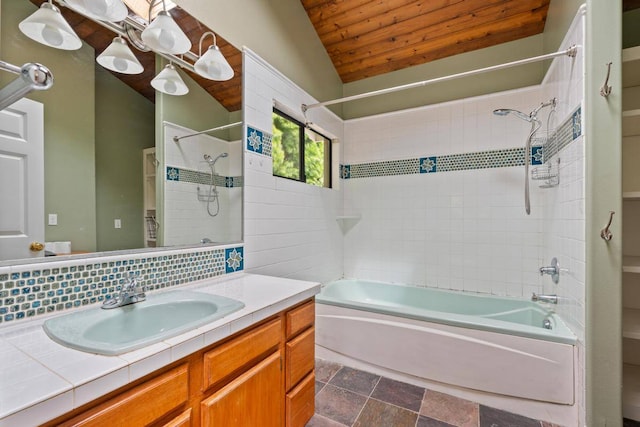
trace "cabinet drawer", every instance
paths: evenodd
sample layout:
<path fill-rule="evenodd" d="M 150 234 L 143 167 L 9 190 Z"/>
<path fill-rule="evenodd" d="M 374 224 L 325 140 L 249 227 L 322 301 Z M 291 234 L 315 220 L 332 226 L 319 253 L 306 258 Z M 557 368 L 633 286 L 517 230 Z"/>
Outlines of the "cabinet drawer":
<path fill-rule="evenodd" d="M 167 423 L 161 427 L 190 427 L 192 424 L 191 419 L 191 415 L 192 409 L 190 408 Z"/>
<path fill-rule="evenodd" d="M 315 376 L 313 372 L 305 378 L 292 390 L 286 396 L 286 427 L 304 427 L 314 414 L 315 408 L 314 404 L 315 398 Z"/>
<path fill-rule="evenodd" d="M 61 425 L 66 426 L 80 426 L 84 427 L 93 426 L 122 426 L 147 425 L 157 420 L 188 401 L 188 365 L 184 364 L 138 386 L 71 420 Z"/>
<path fill-rule="evenodd" d="M 286 344 L 286 373 L 285 378 L 286 390 L 290 390 L 290 388 L 294 386 L 314 368 L 314 348 L 315 342 L 314 338 L 315 328 L 312 327 L 307 330 Z"/>
<path fill-rule="evenodd" d="M 281 427 L 283 412 L 283 391 L 281 387 L 281 358 L 280 351 L 277 351 L 201 402 L 201 426 L 206 427 L 236 427 Z"/>
<path fill-rule="evenodd" d="M 207 389 L 253 362 L 259 357 L 275 350 L 279 344 L 282 331 L 281 320 L 275 319 L 236 338 L 204 354 L 204 389 Z"/>
<path fill-rule="evenodd" d="M 313 300 L 307 303 L 286 313 L 286 338 L 289 339 L 308 327 L 313 325 L 315 320 L 315 304 Z"/>

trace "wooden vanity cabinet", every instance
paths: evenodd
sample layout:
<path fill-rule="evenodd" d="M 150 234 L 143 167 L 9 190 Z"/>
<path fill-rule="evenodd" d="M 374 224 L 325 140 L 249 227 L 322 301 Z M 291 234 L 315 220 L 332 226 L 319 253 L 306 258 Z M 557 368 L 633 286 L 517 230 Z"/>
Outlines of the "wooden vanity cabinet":
<path fill-rule="evenodd" d="M 315 359 L 315 331 L 314 327 L 315 317 L 315 306 L 314 301 L 309 301 L 291 310 L 286 313 L 286 320 L 285 369 L 285 388 L 286 392 L 285 403 L 285 427 L 304 427 L 315 412 L 315 375 L 314 371 Z"/>
<path fill-rule="evenodd" d="M 96 426 L 207 427 L 211 426 L 240 427 L 258 426 L 263 427 L 303 427 L 313 415 L 315 394 L 314 359 L 314 331 L 315 309 L 313 300 L 309 300 L 246 329 L 220 342 L 201 350 L 76 410 L 44 425 L 49 426 Z"/>

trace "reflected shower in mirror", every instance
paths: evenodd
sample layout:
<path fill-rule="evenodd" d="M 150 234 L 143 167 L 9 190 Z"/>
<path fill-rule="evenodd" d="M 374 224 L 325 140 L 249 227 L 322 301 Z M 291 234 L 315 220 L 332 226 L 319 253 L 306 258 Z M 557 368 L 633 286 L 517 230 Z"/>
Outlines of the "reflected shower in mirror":
<path fill-rule="evenodd" d="M 235 122 L 241 118 L 242 53 L 217 34 L 215 43 L 235 72 L 229 81 L 213 81 L 176 66 L 178 73 L 190 90 L 185 96 L 172 96 L 154 91 L 149 81 L 170 62 L 152 52 L 140 52 L 129 39 L 127 43 L 144 69 L 140 74 L 113 73 L 96 63 L 96 59 L 113 41 L 116 34 L 65 7 L 60 7 L 62 15 L 84 40 L 79 50 L 64 51 L 37 43 L 20 32 L 17 24 L 38 10 L 42 0 L 13 0 L 0 3 L 3 22 L 14 24 L 1 26 L 0 49 L 2 60 L 16 64 L 39 62 L 50 68 L 54 76 L 54 86 L 48 91 L 28 95 L 44 105 L 44 195 L 44 210 L 40 213 L 46 234 L 34 240 L 45 242 L 70 242 L 70 245 L 48 245 L 55 253 L 59 247 L 74 254 L 136 249 L 152 246 L 161 246 L 199 244 L 204 238 L 220 243 L 241 240 L 241 209 L 225 212 L 228 198 L 241 205 L 242 191 L 241 167 L 234 169 L 235 162 L 241 165 L 241 126 L 197 137 L 203 141 L 182 140 L 177 144 L 164 134 L 167 125 L 187 134 Z M 174 242 L 167 237 L 173 234 L 163 212 L 167 209 L 168 168 L 184 166 L 170 163 L 165 156 L 165 145 L 170 143 L 175 148 L 204 144 L 196 163 L 185 169 L 202 173 L 205 180 L 200 189 L 206 192 L 213 176 L 221 211 L 215 218 L 206 214 L 206 203 L 196 208 L 199 216 L 203 211 L 210 221 L 200 223 L 188 240 Z M 178 6 L 168 11 L 191 41 L 195 57 L 201 36 L 210 30 Z M 225 151 L 230 156 L 216 163 L 216 176 L 212 174 L 203 157 L 205 153 L 215 157 Z M 2 256 L 0 265 L 28 261 L 24 256 Z M 0 77 L 0 84 L 5 85 L 13 76 L 5 72 Z M 225 228 L 235 232 L 219 231 L 223 217 Z M 203 52 L 214 41 L 207 37 Z M 237 185 L 228 188 L 221 178 Z M 183 220 L 188 221 L 188 209 L 184 209 Z M 197 200 L 197 193 L 194 187 L 193 198 Z M 216 210 L 213 201 L 209 209 Z M 43 256 L 43 251 L 32 256 Z"/>

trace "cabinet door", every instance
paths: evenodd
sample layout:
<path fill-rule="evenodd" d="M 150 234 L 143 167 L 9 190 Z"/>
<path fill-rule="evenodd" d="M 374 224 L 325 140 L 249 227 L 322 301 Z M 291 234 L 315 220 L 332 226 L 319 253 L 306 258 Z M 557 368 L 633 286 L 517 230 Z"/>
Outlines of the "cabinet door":
<path fill-rule="evenodd" d="M 201 407 L 202 427 L 214 426 L 243 427 L 247 426 L 274 427 L 282 427 L 283 405 L 283 399 L 281 361 L 280 351 L 277 351 L 202 402 Z"/>

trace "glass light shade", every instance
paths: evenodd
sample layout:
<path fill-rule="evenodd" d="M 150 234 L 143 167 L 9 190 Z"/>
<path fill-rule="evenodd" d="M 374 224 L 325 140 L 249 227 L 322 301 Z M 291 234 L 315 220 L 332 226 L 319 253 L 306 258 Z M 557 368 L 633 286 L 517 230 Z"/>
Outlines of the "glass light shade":
<path fill-rule="evenodd" d="M 115 22 L 123 21 L 128 16 L 128 10 L 124 3 L 120 0 L 65 0 L 65 2 L 73 9 L 91 18 L 104 21 Z"/>
<path fill-rule="evenodd" d="M 189 89 L 179 75 L 176 69 L 172 64 L 168 64 L 151 82 L 152 87 L 161 92 L 170 95 L 184 95 L 188 93 Z"/>
<path fill-rule="evenodd" d="M 194 64 L 194 69 L 196 73 L 205 78 L 220 81 L 225 81 L 231 79 L 235 73 L 222 54 L 218 46 L 216 45 L 211 45 L 208 49 Z"/>
<path fill-rule="evenodd" d="M 119 73 L 128 74 L 139 74 L 145 70 L 128 46 L 125 40 L 120 37 L 115 37 L 113 41 L 95 60 L 102 66 L 108 69 Z"/>
<path fill-rule="evenodd" d="M 191 49 L 191 43 L 189 39 L 180 28 L 167 11 L 161 11 L 158 15 L 141 34 L 142 41 L 151 49 L 161 53 L 174 54 L 181 54 L 185 53 Z"/>
<path fill-rule="evenodd" d="M 38 10 L 22 21 L 18 25 L 21 32 L 30 38 L 42 44 L 55 48 L 65 50 L 77 50 L 82 46 L 82 42 L 70 26 L 65 20 L 57 7 L 50 3 L 43 3 Z"/>

